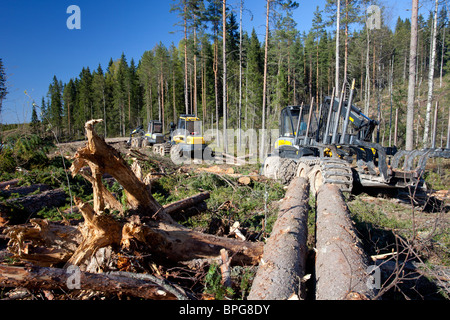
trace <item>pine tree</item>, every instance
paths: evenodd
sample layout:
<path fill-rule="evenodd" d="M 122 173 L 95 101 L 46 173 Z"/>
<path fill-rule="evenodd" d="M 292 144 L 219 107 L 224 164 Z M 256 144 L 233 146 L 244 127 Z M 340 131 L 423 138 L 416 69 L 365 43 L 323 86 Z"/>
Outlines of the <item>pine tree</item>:
<path fill-rule="evenodd" d="M 153 51 L 145 51 L 141 58 L 141 61 L 137 71 L 140 83 L 143 89 L 144 94 L 145 114 L 146 123 L 153 119 L 153 93 L 154 71 L 154 56 Z"/>
<path fill-rule="evenodd" d="M 419 0 L 413 0 L 412 5 L 411 31 L 410 46 L 409 71 L 408 98 L 407 106 L 406 129 L 406 150 L 412 150 L 414 141 L 413 142 L 414 135 L 413 131 L 414 127 L 414 108 L 416 76 L 416 71 L 417 43 L 418 21 L 418 10 Z"/>
<path fill-rule="evenodd" d="M 87 68 L 83 68 L 79 76 L 79 80 L 77 83 L 77 100 L 78 110 L 74 114 L 74 128 L 78 135 L 84 135 L 84 125 L 88 120 L 93 119 L 93 115 L 92 90 L 92 75 L 88 66 Z"/>

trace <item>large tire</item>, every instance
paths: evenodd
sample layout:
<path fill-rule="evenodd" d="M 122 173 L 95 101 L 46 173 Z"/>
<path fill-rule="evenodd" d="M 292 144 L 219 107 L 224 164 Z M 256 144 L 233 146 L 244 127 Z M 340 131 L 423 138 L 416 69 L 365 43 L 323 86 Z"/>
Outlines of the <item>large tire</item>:
<path fill-rule="evenodd" d="M 297 167 L 296 176 L 297 177 L 309 178 L 308 177 L 308 175 L 310 171 L 312 168 L 311 166 L 303 162 L 300 162 Z"/>
<path fill-rule="evenodd" d="M 315 165 L 309 172 L 308 176 L 310 184 L 310 190 L 314 195 L 318 192 L 319 188 L 323 185 L 324 181 L 322 171 L 322 169 L 320 165 Z"/>
<path fill-rule="evenodd" d="M 270 156 L 265 159 L 262 170 L 262 175 L 268 178 L 275 179 L 277 179 L 278 170 L 281 164 L 281 158 L 278 156 Z"/>
<path fill-rule="evenodd" d="M 186 162 L 187 158 L 187 156 L 185 156 L 182 150 L 180 145 L 176 145 L 172 147 L 171 150 L 170 154 L 172 162 L 173 162 L 176 164 L 182 164 Z"/>
<path fill-rule="evenodd" d="M 351 192 L 353 187 L 353 173 L 349 164 L 343 160 L 337 159 L 328 158 L 326 159 L 322 159 L 319 164 L 314 165 L 308 174 L 308 178 L 310 183 L 311 192 L 316 194 L 321 185 L 326 184 L 335 184 L 340 188 L 342 192 Z"/>
<path fill-rule="evenodd" d="M 206 161 L 207 161 L 212 163 L 215 159 L 215 153 L 210 147 L 206 147 L 203 151 L 203 160 Z"/>
<path fill-rule="evenodd" d="M 277 179 L 284 185 L 289 185 L 292 180 L 295 176 L 296 172 L 296 166 L 297 166 L 295 161 L 291 159 L 289 159 L 283 158 L 285 159 L 281 159 L 281 163 L 278 170 L 277 175 Z"/>
<path fill-rule="evenodd" d="M 171 151 L 171 148 L 172 146 L 170 142 L 165 142 L 164 145 L 164 155 L 169 155 Z"/>

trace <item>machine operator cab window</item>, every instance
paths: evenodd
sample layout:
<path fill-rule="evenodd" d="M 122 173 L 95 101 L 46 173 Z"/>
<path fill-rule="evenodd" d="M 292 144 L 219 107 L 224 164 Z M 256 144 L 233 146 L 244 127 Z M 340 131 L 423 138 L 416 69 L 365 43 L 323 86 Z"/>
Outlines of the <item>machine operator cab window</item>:
<path fill-rule="evenodd" d="M 163 133 L 162 123 L 161 122 L 151 121 L 148 125 L 148 132 L 155 133 Z"/>
<path fill-rule="evenodd" d="M 202 123 L 196 116 L 192 115 L 181 115 L 178 122 L 177 131 L 182 134 L 185 135 L 198 136 L 202 136 Z"/>
<path fill-rule="evenodd" d="M 303 136 L 306 134 L 308 118 L 309 114 L 309 106 L 303 106 L 303 108 L 299 106 L 292 106 L 284 108 L 281 112 L 280 119 L 280 136 L 285 137 L 295 137 L 298 129 L 298 136 Z M 311 133 L 317 131 L 317 119 L 315 114 L 313 111 L 311 119 L 311 123 L 309 132 Z M 302 112 L 300 122 L 299 121 L 300 110 Z"/>

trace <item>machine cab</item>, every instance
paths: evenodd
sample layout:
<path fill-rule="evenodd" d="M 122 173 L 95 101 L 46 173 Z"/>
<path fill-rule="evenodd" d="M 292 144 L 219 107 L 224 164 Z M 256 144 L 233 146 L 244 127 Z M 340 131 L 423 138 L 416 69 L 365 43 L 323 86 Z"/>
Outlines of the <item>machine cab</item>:
<path fill-rule="evenodd" d="M 173 133 L 173 141 L 178 144 L 179 143 L 186 143 L 192 145 L 198 145 L 206 144 L 203 137 L 202 126 L 202 122 L 199 118 L 192 114 L 182 114 L 179 118 L 177 128 Z"/>
<path fill-rule="evenodd" d="M 301 137 L 305 135 L 308 126 L 309 106 L 290 106 L 285 108 L 281 111 L 280 118 L 280 137 L 294 137 L 296 136 Z M 318 126 L 316 115 L 312 112 L 310 128 L 309 132 L 311 133 L 316 131 Z M 301 112 L 301 116 L 299 120 L 299 117 Z"/>
<path fill-rule="evenodd" d="M 159 121 L 150 121 L 148 125 L 148 128 L 147 132 L 151 134 L 153 134 L 157 133 L 162 134 L 163 132 L 162 123 Z"/>

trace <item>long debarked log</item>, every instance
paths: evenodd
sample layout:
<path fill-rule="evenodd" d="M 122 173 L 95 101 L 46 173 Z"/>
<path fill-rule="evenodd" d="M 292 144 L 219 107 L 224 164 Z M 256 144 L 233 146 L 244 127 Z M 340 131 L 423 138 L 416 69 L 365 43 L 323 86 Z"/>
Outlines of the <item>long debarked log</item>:
<path fill-rule="evenodd" d="M 120 274 L 92 273 L 66 269 L 39 267 L 19 267 L 0 265 L 0 287 L 25 287 L 31 289 L 45 289 L 49 290 L 58 289 L 64 289 L 65 291 L 73 289 L 92 290 L 115 294 L 123 294 L 147 299 L 160 300 L 174 300 L 181 296 L 173 293 L 173 289 L 168 289 L 168 285 L 161 280 L 156 283 L 152 281 L 138 279 Z"/>
<path fill-rule="evenodd" d="M 305 274 L 305 269 L 307 250 L 307 227 L 309 191 L 309 186 L 307 180 L 303 178 L 297 177 L 290 184 L 280 208 L 279 214 L 270 237 L 264 247 L 264 254 L 262 258 L 248 298 L 250 300 L 278 300 L 289 299 L 293 294 L 297 295 L 302 299 L 304 295 L 301 286 L 301 280 Z"/>
<path fill-rule="evenodd" d="M 370 299 L 374 297 L 374 290 L 370 288 L 371 280 L 368 273 L 368 259 L 364 252 L 351 220 L 349 211 L 341 192 L 337 186 L 329 184 L 322 185 L 317 193 L 316 228 L 316 262 L 315 266 L 316 286 L 316 300 L 323 300 Z"/>

